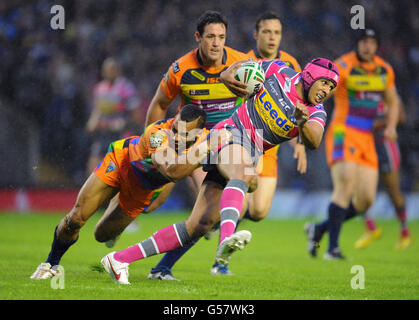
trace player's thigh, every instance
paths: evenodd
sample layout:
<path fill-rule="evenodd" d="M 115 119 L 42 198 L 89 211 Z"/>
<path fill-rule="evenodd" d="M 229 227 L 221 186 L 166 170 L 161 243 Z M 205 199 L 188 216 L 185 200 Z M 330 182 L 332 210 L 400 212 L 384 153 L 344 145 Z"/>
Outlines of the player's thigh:
<path fill-rule="evenodd" d="M 349 203 L 354 192 L 355 187 L 357 183 L 356 179 L 357 175 L 357 168 L 359 165 L 353 162 L 347 161 L 338 161 L 333 164 L 331 168 L 331 174 L 333 185 L 332 202 L 342 207 L 348 207 Z"/>
<path fill-rule="evenodd" d="M 223 187 L 217 183 L 212 181 L 205 181 L 200 189 L 197 199 L 190 215 L 185 222 L 189 235 L 193 238 L 200 237 L 210 230 L 213 225 L 220 220 L 219 209 L 221 195 L 223 191 Z"/>
<path fill-rule="evenodd" d="M 277 177 L 270 177 L 258 176 L 258 187 L 254 192 L 249 195 L 249 207 L 250 215 L 255 219 L 259 220 L 265 218 L 268 214 L 271 207 L 272 201 L 275 193 L 277 182 Z"/>
<path fill-rule="evenodd" d="M 400 190 L 400 178 L 399 171 L 392 171 L 390 172 L 381 173 L 381 175 L 380 176 L 385 187 L 389 192 L 394 191 L 392 192 Z"/>
<path fill-rule="evenodd" d="M 361 212 L 365 211 L 372 205 L 375 200 L 378 184 L 378 178 L 379 174 L 377 169 L 365 166 L 359 166 L 357 170 L 356 177 L 357 181 L 353 199 L 353 203 L 356 209 Z"/>
<path fill-rule="evenodd" d="M 217 167 L 221 175 L 227 179 L 227 181 L 234 179 L 239 179 L 245 181 L 249 186 L 249 192 L 253 192 L 257 186 L 257 176 L 256 171 L 253 164 L 253 161 L 248 151 L 242 146 L 238 144 L 232 144 L 227 146 L 220 150 L 219 154 Z"/>
<path fill-rule="evenodd" d="M 86 220 L 93 214 L 107 201 L 114 197 L 119 190 L 106 184 L 96 176 L 93 172 L 86 181 L 82 187 L 79 193 L 74 207 L 72 212 L 77 215 L 84 220 Z"/>
<path fill-rule="evenodd" d="M 97 224 L 95 228 L 95 236 L 96 240 L 100 242 L 104 242 L 114 238 L 123 232 L 124 230 L 135 218 L 127 215 L 122 209 L 119 205 L 118 197 L 119 193 L 112 198 L 104 214 Z"/>

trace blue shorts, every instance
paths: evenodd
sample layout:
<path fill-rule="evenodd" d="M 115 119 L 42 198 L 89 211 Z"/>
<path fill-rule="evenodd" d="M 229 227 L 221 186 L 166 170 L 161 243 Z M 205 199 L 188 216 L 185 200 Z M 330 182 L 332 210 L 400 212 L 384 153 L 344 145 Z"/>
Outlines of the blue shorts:
<path fill-rule="evenodd" d="M 379 169 L 380 173 L 388 173 L 400 170 L 400 164 L 401 160 L 399 146 L 397 141 L 390 141 L 381 134 L 375 134 L 375 144 L 378 157 L 379 165 Z"/>

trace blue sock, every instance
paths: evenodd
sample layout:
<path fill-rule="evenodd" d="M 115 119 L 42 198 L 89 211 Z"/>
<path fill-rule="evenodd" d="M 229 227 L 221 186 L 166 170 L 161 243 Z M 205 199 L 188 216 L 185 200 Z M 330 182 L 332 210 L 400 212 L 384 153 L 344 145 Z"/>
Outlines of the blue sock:
<path fill-rule="evenodd" d="M 192 241 L 189 245 L 177 248 L 166 253 L 156 266 L 156 267 L 152 268 L 151 272 L 156 272 L 164 270 L 171 269 L 178 260 L 199 240 L 199 238 L 197 239 Z"/>
<path fill-rule="evenodd" d="M 336 248 L 338 248 L 338 240 L 341 228 L 342 222 L 344 221 L 347 211 L 347 209 L 339 206 L 333 203 L 330 203 L 328 211 L 329 219 L 329 225 L 328 223 L 329 229 L 329 246 L 328 251 L 331 252 Z"/>
<path fill-rule="evenodd" d="M 69 241 L 63 241 L 58 239 L 56 234 L 58 226 L 55 228 L 53 241 L 49 255 L 46 261 L 47 262 L 51 264 L 51 266 L 58 265 L 59 265 L 61 258 L 71 245 L 72 245 L 78 240 L 78 236 L 75 240 Z"/>
<path fill-rule="evenodd" d="M 327 232 L 329 227 L 329 219 L 327 218 L 322 222 L 320 223 L 315 225 L 315 229 L 314 240 L 318 242 L 321 240 L 325 232 Z"/>
<path fill-rule="evenodd" d="M 344 220 L 346 221 L 351 219 L 357 215 L 359 214 L 353 205 L 352 201 L 351 200 L 349 207 L 348 207 L 346 215 Z"/>

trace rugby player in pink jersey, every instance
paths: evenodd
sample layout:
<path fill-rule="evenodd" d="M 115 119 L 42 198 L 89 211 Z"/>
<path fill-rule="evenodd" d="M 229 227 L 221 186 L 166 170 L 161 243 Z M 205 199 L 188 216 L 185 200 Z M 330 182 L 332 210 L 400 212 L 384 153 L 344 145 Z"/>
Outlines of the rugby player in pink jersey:
<path fill-rule="evenodd" d="M 190 216 L 184 223 L 184 232 L 179 232 L 175 225 L 160 229 L 147 239 L 119 252 L 112 252 L 101 259 L 105 269 L 117 283 L 127 284 L 129 263 L 184 246 L 201 237 L 218 221 L 220 221 L 220 238 L 215 260 L 221 264 L 227 264 L 233 252 L 243 249 L 251 239 L 251 234 L 248 230 L 234 231 L 242 210 L 243 199 L 246 193 L 254 191 L 257 187 L 257 174 L 255 168 L 259 157 L 268 149 L 298 136 L 307 148 L 314 149 L 318 147 L 322 139 L 327 116 L 322 104 L 332 93 L 339 81 L 339 73 L 333 62 L 323 58 L 316 58 L 306 65 L 302 73 L 297 72 L 281 61 L 267 60 L 258 62 L 265 71 L 265 81 L 259 92 L 245 101 L 230 118 L 219 123 L 211 130 L 209 137 L 220 129 L 227 129 L 231 134 L 231 139 L 209 156 L 204 168 L 207 173 Z M 234 73 L 244 61 L 233 64 L 221 74 L 221 79 L 232 92 L 241 97 L 247 97 L 246 85 L 234 79 Z"/>

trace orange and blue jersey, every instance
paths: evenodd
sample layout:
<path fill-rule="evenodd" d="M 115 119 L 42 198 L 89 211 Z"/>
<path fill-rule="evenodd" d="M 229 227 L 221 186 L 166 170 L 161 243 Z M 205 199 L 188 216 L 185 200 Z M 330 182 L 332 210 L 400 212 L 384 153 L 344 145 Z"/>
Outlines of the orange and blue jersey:
<path fill-rule="evenodd" d="M 369 63 L 361 62 L 358 58 L 356 52 L 350 52 L 337 59 L 336 64 L 339 70 L 340 76 L 340 80 L 335 93 L 335 107 L 332 122 L 336 124 L 341 124 L 358 130 L 371 132 L 378 108 L 383 104 L 383 96 L 385 91 L 395 85 L 395 79 L 394 72 L 391 66 L 380 57 L 374 56 L 373 61 Z"/>
<path fill-rule="evenodd" d="M 119 140 L 111 143 L 106 155 L 96 168 L 94 172 L 99 179 L 109 186 L 119 189 L 119 204 L 126 214 L 132 217 L 135 217 L 148 208 L 151 203 L 156 199 L 167 183 L 172 182 L 159 172 L 152 161 L 152 154 L 160 150 L 169 146 L 169 130 L 171 130 L 174 118 L 166 120 L 162 120 L 148 126 L 142 136 L 134 136 Z M 204 130 L 201 135 L 196 140 L 194 145 L 198 144 L 205 140 L 208 132 Z M 187 152 L 187 149 L 182 152 Z"/>
<path fill-rule="evenodd" d="M 178 95 L 182 98 L 178 111 L 186 104 L 194 104 L 200 106 L 207 114 L 206 128 L 211 129 L 217 123 L 225 119 L 229 118 L 232 114 L 242 102 L 242 99 L 233 94 L 224 84 L 220 82 L 220 73 L 225 70 L 233 63 L 240 60 L 247 60 L 251 57 L 243 53 L 228 47 L 224 47 L 223 52 L 222 64 L 217 67 L 205 67 L 199 53 L 199 49 L 194 49 L 174 62 L 164 76 L 160 83 L 160 87 L 167 96 L 172 99 Z"/>

